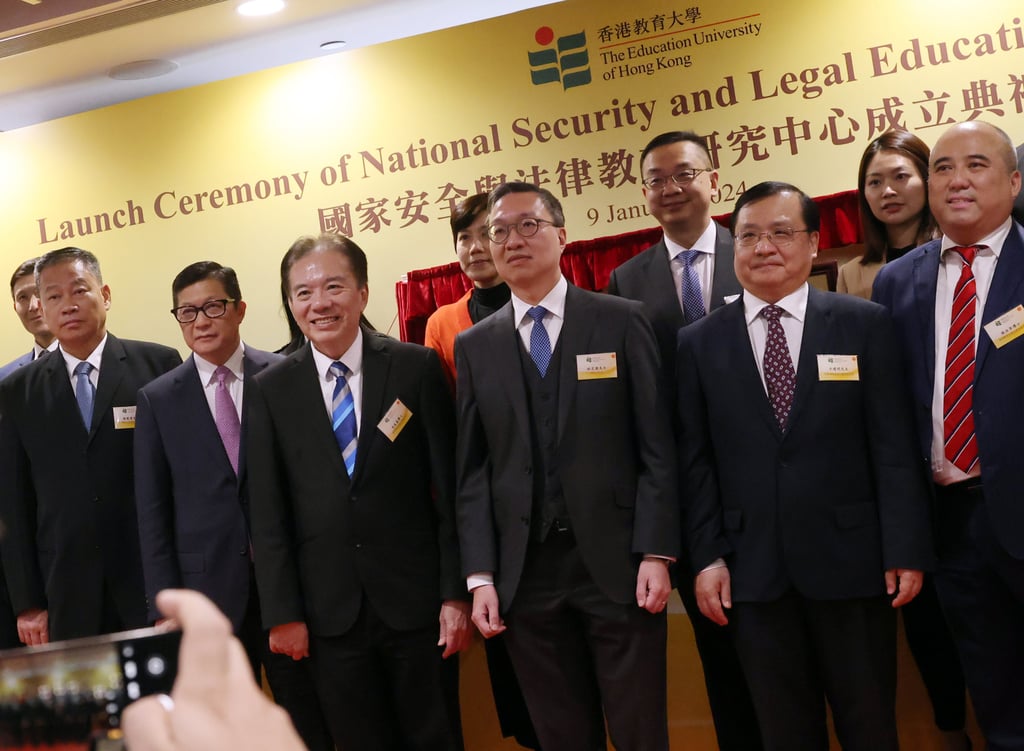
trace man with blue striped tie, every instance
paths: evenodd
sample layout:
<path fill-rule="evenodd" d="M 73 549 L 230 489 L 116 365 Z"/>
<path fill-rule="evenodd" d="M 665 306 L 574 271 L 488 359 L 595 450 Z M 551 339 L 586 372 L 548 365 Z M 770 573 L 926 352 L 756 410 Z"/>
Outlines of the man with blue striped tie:
<path fill-rule="evenodd" d="M 248 430 L 254 560 L 265 626 L 269 628 L 271 650 L 298 659 L 310 655 L 317 690 L 336 745 L 343 749 L 448 751 L 461 748 L 457 704 L 445 690 L 442 662 L 469 644 L 467 592 L 461 578 L 454 517 L 454 411 L 437 353 L 417 345 L 402 343 L 359 326 L 368 297 L 366 255 L 352 240 L 330 234 L 296 240 L 281 262 L 282 287 L 292 313 L 310 343 L 255 377 Z"/>

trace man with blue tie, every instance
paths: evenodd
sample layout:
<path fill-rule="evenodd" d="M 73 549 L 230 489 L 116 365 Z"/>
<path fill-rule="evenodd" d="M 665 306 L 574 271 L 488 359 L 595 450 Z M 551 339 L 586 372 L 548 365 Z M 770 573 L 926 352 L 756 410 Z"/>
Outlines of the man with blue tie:
<path fill-rule="evenodd" d="M 2 554 L 21 641 L 29 645 L 144 626 L 147 620 L 134 496 L 132 449 L 138 388 L 182 362 L 176 351 L 162 345 L 118 339 L 105 328 L 112 292 L 103 282 L 98 259 L 88 251 L 69 247 L 47 253 L 35 265 L 35 277 L 46 323 L 60 344 L 58 350 L 0 382 L 0 471 L 6 490 L 0 497 L 0 515 L 7 531 Z"/>
<path fill-rule="evenodd" d="M 660 240 L 611 272 L 607 292 L 641 302 L 658 339 L 662 362 L 661 373 L 669 400 L 673 400 L 677 333 L 679 329 L 698 320 L 726 303 L 726 298 L 741 292 L 733 266 L 732 233 L 712 219 L 713 202 L 719 198 L 719 176 L 704 138 L 690 131 L 670 131 L 654 137 L 641 152 L 642 192 L 649 211 L 665 232 Z M 761 747 L 760 733 L 747 685 L 732 640 L 730 627 L 717 626 L 699 612 L 693 591 L 687 555 L 683 555 L 675 570 L 679 594 L 693 628 L 696 645 L 702 664 L 706 689 L 720 751 L 758 751 Z"/>
<path fill-rule="evenodd" d="M 473 595 L 473 621 L 486 639 L 502 632 L 542 748 L 563 751 L 605 749 L 607 729 L 615 748 L 665 751 L 668 747 L 665 652 L 667 627 L 665 608 L 671 588 L 667 565 L 679 554 L 679 511 L 671 429 L 660 381 L 657 342 L 638 302 L 585 291 L 568 284 L 559 268 L 567 237 L 561 205 L 548 190 L 522 182 L 501 184 L 490 196 L 488 217 L 493 259 L 512 291 L 511 302 L 456 338 L 458 413 L 458 520 L 464 572 Z"/>
<path fill-rule="evenodd" d="M 313 675 L 336 746 L 361 751 L 454 751 L 462 746 L 457 706 L 446 693 L 442 662 L 469 644 L 468 598 L 459 574 L 459 554 L 454 521 L 454 416 L 450 393 L 436 352 L 392 339 L 359 325 L 368 298 L 367 257 L 355 242 L 335 234 L 297 239 L 282 260 L 281 281 L 290 309 L 309 343 L 255 377 L 247 433 L 255 568 L 264 623 L 270 630 L 270 649 L 295 659 L 310 656 Z"/>
<path fill-rule="evenodd" d="M 1002 130 L 983 121 L 955 124 L 939 137 L 929 156 L 929 206 L 943 235 L 883 267 L 874 284 L 873 299 L 888 307 L 895 321 L 910 382 L 921 458 L 930 466 L 934 489 L 939 564 L 935 576 L 936 589 L 960 655 L 977 719 L 991 751 L 1024 749 L 1024 461 L 1020 460 L 1024 437 L 1024 337 L 1024 229 L 1010 214 L 1021 189 L 1021 176 L 1011 140 Z"/>
<path fill-rule="evenodd" d="M 243 344 L 239 329 L 247 311 L 235 271 L 210 260 L 187 265 L 172 281 L 173 313 L 192 356 L 184 363 L 139 391 L 134 449 L 136 499 L 143 567 L 150 620 L 159 621 L 155 594 L 164 589 L 185 587 L 203 592 L 227 615 L 248 656 L 258 682 L 263 664 L 276 701 L 287 709 L 310 751 L 327 751 L 332 748 L 306 663 L 270 653 L 262 625 L 254 577 L 249 529 L 249 489 L 244 431 L 250 379 L 281 357 Z"/>

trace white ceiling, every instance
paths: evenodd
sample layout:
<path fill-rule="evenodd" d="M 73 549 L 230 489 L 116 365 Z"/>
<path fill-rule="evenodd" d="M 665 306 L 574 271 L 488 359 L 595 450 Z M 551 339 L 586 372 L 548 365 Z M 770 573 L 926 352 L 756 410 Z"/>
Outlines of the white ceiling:
<path fill-rule="evenodd" d="M 320 50 L 319 44 L 333 40 L 347 41 L 346 50 L 496 17 L 562 0 L 286 0 L 286 10 L 268 17 L 243 17 L 234 10 L 241 0 L 225 0 L 163 16 L 182 4 L 173 0 L 110 1 L 106 6 L 146 6 L 146 14 L 160 16 L 0 58 L 0 131 L 10 130 L 149 95 L 189 87 L 328 54 Z M 155 59 L 173 61 L 179 67 L 168 75 L 140 80 L 114 80 L 107 75 L 111 68 L 130 62 Z M 70 37 L 80 19 L 56 18 L 49 28 Z M 0 22 L 4 21 L 3 5 L 31 0 L 0 0 Z M 0 41 L 18 41 L 18 35 L 0 34 Z M 40 0 L 58 7 L 62 0 Z"/>

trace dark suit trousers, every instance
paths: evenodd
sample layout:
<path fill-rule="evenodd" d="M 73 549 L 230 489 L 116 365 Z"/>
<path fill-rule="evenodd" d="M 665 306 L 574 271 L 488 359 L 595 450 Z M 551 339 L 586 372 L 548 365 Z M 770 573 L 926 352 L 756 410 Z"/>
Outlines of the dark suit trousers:
<path fill-rule="evenodd" d="M 948 488 L 938 488 L 936 513 L 939 566 L 935 576 L 936 589 L 959 652 L 978 721 L 991 751 L 1024 750 L 1024 590 L 1024 561 L 1011 557 L 995 538 L 980 486 L 971 490 L 959 484 Z"/>
<path fill-rule="evenodd" d="M 456 719 L 449 715 L 450 702 L 446 692 L 437 625 L 410 631 L 399 631 L 386 626 L 364 596 L 356 623 L 344 635 L 328 637 L 310 635 L 310 658 L 318 691 L 334 741 L 340 751 L 459 751 L 459 742 L 451 730 Z"/>
<path fill-rule="evenodd" d="M 826 751 L 829 747 L 825 705 L 826 697 L 831 708 L 837 736 L 844 751 L 896 751 L 898 747 L 895 714 L 896 654 L 896 612 L 886 597 L 823 601 L 813 601 L 792 592 L 775 601 L 764 603 L 734 603 L 731 614 L 738 654 L 745 670 L 760 724 L 766 751 Z"/>
<path fill-rule="evenodd" d="M 245 614 L 237 635 L 246 651 L 257 683 L 261 682 L 261 666 L 265 669 L 268 683 L 275 702 L 287 711 L 299 735 L 309 751 L 334 751 L 334 746 L 314 685 L 309 658 L 297 661 L 286 655 L 272 653 L 269 648 L 269 632 L 263 629 L 255 580 L 250 582 L 250 596 Z"/>
<path fill-rule="evenodd" d="M 2 571 L 0 571 L 0 649 L 9 649 L 23 646 L 18 637 L 16 614 L 14 613 L 6 583 L 2 578 Z"/>
<path fill-rule="evenodd" d="M 680 564 L 676 564 L 676 575 L 684 579 L 677 588 L 693 629 L 698 653 L 701 660 L 707 694 L 715 728 L 719 751 L 760 751 L 762 747 L 760 729 L 748 686 L 735 647 L 731 624 L 719 626 L 701 614 L 694 592 L 694 577 L 681 571 Z"/>
<path fill-rule="evenodd" d="M 608 599 L 593 582 L 583 563 L 571 534 L 552 531 L 543 543 L 530 543 L 518 590 L 505 618 L 508 649 L 542 748 L 560 751 L 604 751 L 606 745 L 602 705 L 613 745 L 625 751 L 667 751 L 666 647 L 667 627 L 665 614 L 651 615 L 633 603 L 619 604 Z"/>

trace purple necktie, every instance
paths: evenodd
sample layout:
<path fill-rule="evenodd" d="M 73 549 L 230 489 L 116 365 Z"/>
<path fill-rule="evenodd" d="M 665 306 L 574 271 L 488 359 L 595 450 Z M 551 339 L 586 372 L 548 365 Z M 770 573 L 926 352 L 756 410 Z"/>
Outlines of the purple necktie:
<path fill-rule="evenodd" d="M 227 384 L 234 380 L 235 376 L 227 367 L 222 365 L 215 370 L 214 376 L 217 382 L 215 393 L 215 422 L 226 452 L 237 476 L 238 470 L 240 439 L 240 424 L 236 407 L 229 390 Z"/>
<path fill-rule="evenodd" d="M 779 427 L 784 429 L 793 401 L 795 389 L 796 377 L 791 354 L 780 320 L 783 310 L 775 305 L 769 305 L 762 309 L 761 314 L 767 323 L 767 337 L 764 354 L 763 366 L 764 376 L 769 398 Z"/>

